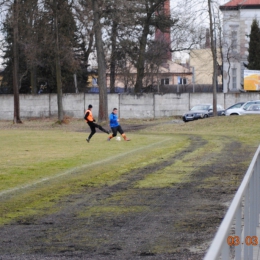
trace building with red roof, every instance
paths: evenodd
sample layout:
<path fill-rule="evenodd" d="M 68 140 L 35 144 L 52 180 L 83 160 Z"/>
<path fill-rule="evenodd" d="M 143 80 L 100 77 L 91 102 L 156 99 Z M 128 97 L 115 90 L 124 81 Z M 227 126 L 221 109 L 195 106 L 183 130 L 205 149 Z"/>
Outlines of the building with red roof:
<path fill-rule="evenodd" d="M 255 19 L 260 20 L 260 0 L 232 0 L 223 5 L 219 7 L 223 15 L 223 41 L 222 45 L 223 59 L 223 93 L 232 92 L 238 92 L 243 90 L 243 77 L 245 68 L 243 64 L 247 64 L 248 50 L 249 43 L 249 39 L 248 35 L 250 34 L 252 21 Z"/>
<path fill-rule="evenodd" d="M 232 0 L 228 2 L 220 7 L 221 10 L 226 9 L 230 8 L 228 9 L 234 8 L 232 9 L 247 8 L 252 8 L 254 6 L 259 6 L 260 2 L 259 0 Z"/>

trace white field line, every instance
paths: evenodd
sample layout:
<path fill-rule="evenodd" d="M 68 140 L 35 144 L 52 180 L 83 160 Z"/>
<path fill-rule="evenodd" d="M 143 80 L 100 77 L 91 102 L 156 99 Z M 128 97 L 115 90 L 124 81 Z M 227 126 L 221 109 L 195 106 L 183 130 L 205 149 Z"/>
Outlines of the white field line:
<path fill-rule="evenodd" d="M 66 171 L 56 174 L 56 175 L 44 178 L 31 183 L 10 189 L 5 190 L 0 192 L 0 197 L 7 194 L 11 193 L 37 185 L 42 183 L 48 181 L 77 172 L 97 165 L 107 163 L 105 162 L 110 162 L 121 157 L 124 157 L 130 154 L 135 153 L 142 150 L 148 149 L 159 144 L 166 142 L 167 142 L 172 139 L 168 137 L 168 139 L 142 147 L 123 153 L 95 162 L 75 167 Z"/>

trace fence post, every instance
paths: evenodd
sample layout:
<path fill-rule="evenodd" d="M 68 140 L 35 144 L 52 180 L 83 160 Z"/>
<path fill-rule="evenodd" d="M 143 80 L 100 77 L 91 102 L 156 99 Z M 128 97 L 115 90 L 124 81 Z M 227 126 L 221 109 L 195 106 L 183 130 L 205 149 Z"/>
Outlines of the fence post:
<path fill-rule="evenodd" d="M 254 212 L 255 214 L 254 205 L 254 172 L 254 168 L 253 170 L 252 177 L 251 177 L 249 185 L 249 192 L 250 196 L 249 203 L 250 204 L 249 209 L 250 214 L 249 221 L 249 236 L 251 239 L 253 235 L 254 237 L 255 232 L 254 221 Z M 248 247 L 249 255 L 249 259 L 253 259 L 253 246 L 251 245 L 245 245 Z M 250 239 L 249 240 L 250 242 Z"/>
<path fill-rule="evenodd" d="M 242 238 L 242 232 L 241 223 L 242 225 L 241 220 L 241 209 L 242 205 L 241 202 L 237 210 L 236 214 L 236 218 L 235 235 L 237 235 L 241 240 Z M 242 241 L 240 241 L 239 245 L 235 247 L 235 259 L 237 260 L 241 260 L 241 245 Z"/>
<path fill-rule="evenodd" d="M 229 245 L 228 245 L 226 240 L 227 238 L 227 236 L 224 242 L 221 254 L 221 259 L 224 260 L 228 259 L 229 257 Z"/>
<path fill-rule="evenodd" d="M 249 210 L 250 207 L 249 198 L 250 200 L 249 183 L 246 188 L 245 195 L 245 199 L 244 216 L 244 236 L 241 241 L 244 243 L 244 259 L 248 259 L 248 246 L 246 246 L 246 239 L 248 235 L 249 237 L 249 221 L 250 215 Z"/>
<path fill-rule="evenodd" d="M 257 179 L 256 184 L 257 182 L 257 199 L 256 204 L 257 202 L 257 225 L 259 228 L 259 222 L 260 206 L 260 187 L 259 189 L 260 185 L 260 155 L 258 155 L 257 166 L 256 164 Z"/>

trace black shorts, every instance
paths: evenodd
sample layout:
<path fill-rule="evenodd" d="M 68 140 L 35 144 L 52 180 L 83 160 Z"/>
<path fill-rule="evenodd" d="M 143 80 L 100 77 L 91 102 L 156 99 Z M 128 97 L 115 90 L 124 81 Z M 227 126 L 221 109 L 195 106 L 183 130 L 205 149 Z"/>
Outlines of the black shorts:
<path fill-rule="evenodd" d="M 121 135 L 125 133 L 124 132 L 120 125 L 119 125 L 115 127 L 111 127 L 111 128 L 114 138 L 117 134 L 118 131 Z"/>

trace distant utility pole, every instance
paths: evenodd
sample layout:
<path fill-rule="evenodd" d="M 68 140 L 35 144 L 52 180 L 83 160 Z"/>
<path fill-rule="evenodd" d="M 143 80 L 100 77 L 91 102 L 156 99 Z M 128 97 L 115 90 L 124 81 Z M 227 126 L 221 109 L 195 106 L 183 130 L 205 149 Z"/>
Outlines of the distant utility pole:
<path fill-rule="evenodd" d="M 217 116 L 217 77 L 217 61 L 216 48 L 216 44 L 214 38 L 214 34 L 215 25 L 213 30 L 212 12 L 212 9 L 211 0 L 208 0 L 208 7 L 210 22 L 210 31 L 211 45 L 211 49 L 213 60 L 213 79 L 212 77 L 213 85 L 213 116 Z"/>

